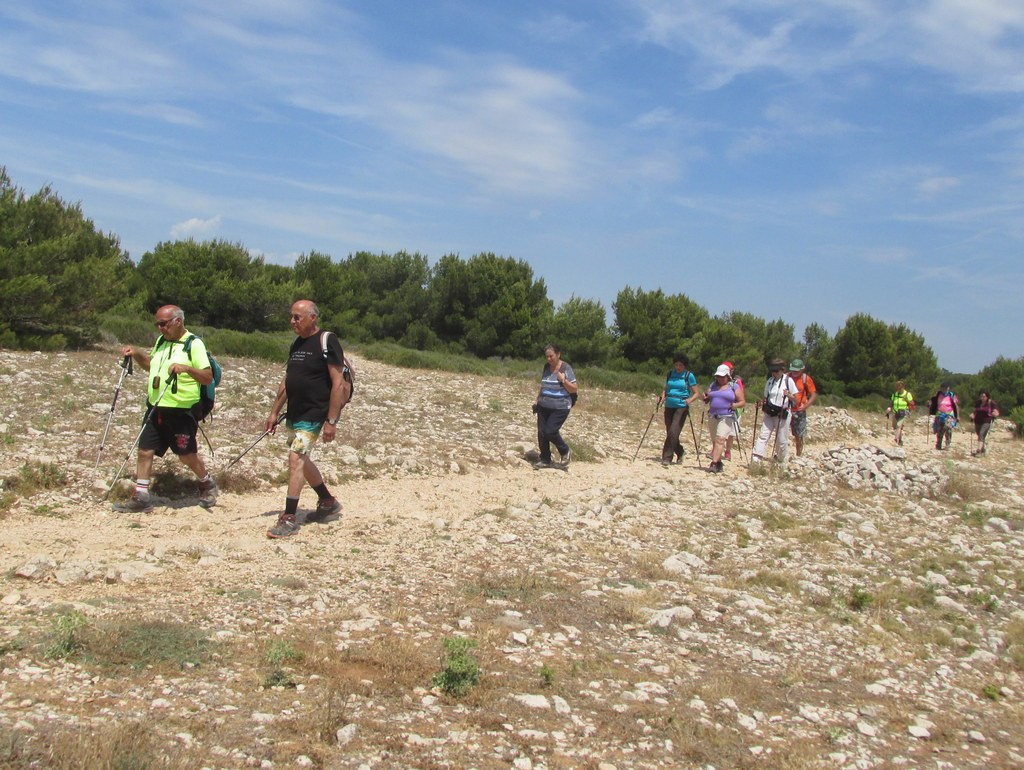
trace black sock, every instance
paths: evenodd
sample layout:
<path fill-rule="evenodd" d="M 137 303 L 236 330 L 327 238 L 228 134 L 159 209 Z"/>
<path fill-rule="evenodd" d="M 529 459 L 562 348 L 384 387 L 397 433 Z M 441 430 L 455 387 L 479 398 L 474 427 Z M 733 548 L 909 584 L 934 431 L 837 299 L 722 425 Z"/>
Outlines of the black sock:
<path fill-rule="evenodd" d="M 287 516 L 295 516 L 298 508 L 299 498 L 295 497 L 286 497 L 285 514 Z"/>
<path fill-rule="evenodd" d="M 332 496 L 328 490 L 325 482 L 322 483 L 311 488 L 316 492 L 320 501 L 330 498 Z"/>

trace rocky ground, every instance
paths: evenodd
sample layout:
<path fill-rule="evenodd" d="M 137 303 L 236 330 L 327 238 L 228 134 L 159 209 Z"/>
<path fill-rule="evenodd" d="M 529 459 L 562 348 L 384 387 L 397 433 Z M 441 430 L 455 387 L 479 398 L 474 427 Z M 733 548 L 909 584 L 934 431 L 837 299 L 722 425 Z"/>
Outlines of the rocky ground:
<path fill-rule="evenodd" d="M 662 431 L 656 419 L 636 462 L 631 461 L 655 401 L 586 388 L 565 429 L 577 459 L 567 471 L 535 471 L 524 458 L 533 445 L 532 383 L 399 369 L 360 360 L 356 399 L 344 412 L 340 440 L 316 455 L 345 510 L 338 521 L 307 525 L 285 542 L 264 537 L 283 503 L 285 454 L 282 437 L 266 438 L 227 473 L 224 466 L 258 437 L 281 368 L 227 358 L 216 420 L 207 430 L 223 492 L 213 511 L 199 509 L 192 484 L 172 460 L 158 461 L 157 509 L 151 514 L 116 514 L 100 499 L 137 432 L 144 379 L 128 376 L 97 471 L 93 467 L 119 371 L 117 351 L 48 355 L 0 351 L 0 522 L 0 767 L 731 768 L 1024 767 L 1024 508 L 1021 443 L 997 429 L 987 457 L 973 458 L 970 433 L 958 432 L 947 452 L 935 452 L 923 423 L 911 424 L 904 448 L 891 447 L 880 416 L 814 409 L 805 453 L 782 476 L 775 467 L 747 471 L 737 453 L 720 476 L 703 472 L 691 446 L 681 466 L 658 464 Z M 445 652 L 461 636 L 472 643 L 462 658 Z"/>

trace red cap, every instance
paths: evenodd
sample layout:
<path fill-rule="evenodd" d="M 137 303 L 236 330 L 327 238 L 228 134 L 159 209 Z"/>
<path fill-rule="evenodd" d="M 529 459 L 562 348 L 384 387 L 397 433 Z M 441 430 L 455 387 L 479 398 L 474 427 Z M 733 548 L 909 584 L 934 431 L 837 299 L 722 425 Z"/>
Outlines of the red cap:
<path fill-rule="evenodd" d="M 721 364 L 725 366 L 726 366 L 731 370 L 734 368 L 730 361 L 725 361 Z"/>

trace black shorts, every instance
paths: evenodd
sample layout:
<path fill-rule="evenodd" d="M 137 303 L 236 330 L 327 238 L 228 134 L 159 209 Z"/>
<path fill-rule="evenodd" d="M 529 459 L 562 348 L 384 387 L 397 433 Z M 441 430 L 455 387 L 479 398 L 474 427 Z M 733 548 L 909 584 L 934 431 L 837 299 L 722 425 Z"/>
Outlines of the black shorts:
<path fill-rule="evenodd" d="M 157 456 L 163 457 L 168 447 L 177 456 L 195 454 L 198 449 L 196 437 L 198 424 L 189 409 L 164 408 L 154 408 L 142 431 L 139 443 L 140 450 L 153 450 Z"/>

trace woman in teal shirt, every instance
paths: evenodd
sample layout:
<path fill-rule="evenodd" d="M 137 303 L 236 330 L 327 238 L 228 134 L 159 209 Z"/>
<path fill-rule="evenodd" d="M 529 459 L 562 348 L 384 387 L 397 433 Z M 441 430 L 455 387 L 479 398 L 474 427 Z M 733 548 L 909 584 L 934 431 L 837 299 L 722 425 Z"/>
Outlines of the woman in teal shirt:
<path fill-rule="evenodd" d="M 662 451 L 661 465 L 671 465 L 674 456 L 677 462 L 682 462 L 684 451 L 679 438 L 687 418 L 689 405 L 701 395 L 695 377 L 688 369 L 688 357 L 682 353 L 676 353 L 673 358 L 673 368 L 668 374 L 662 396 L 664 404 L 664 416 L 666 436 Z"/>

